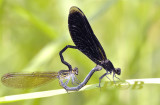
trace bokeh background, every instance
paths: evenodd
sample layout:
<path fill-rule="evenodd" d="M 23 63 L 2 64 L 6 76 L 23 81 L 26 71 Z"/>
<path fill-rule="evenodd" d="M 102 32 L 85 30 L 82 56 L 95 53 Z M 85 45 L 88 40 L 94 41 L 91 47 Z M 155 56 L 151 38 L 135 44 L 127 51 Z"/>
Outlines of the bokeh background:
<path fill-rule="evenodd" d="M 70 37 L 68 29 L 68 14 L 71 6 L 78 6 L 84 13 L 87 17 L 92 27 L 94 32 L 98 38 L 104 49 L 108 58 L 113 62 L 115 67 L 119 67 L 122 69 L 121 80 L 130 79 L 153 78 L 160 78 L 160 43 L 159 45 L 160 37 L 160 0 L 44 0 L 0 0 L 0 76 L 9 72 L 14 72 L 57 71 L 67 69 L 67 67 L 60 62 L 59 51 L 67 45 L 74 45 Z M 56 96 L 37 99 L 33 99 L 7 103 L 5 105 L 57 105 L 118 105 L 158 105 L 160 95 L 159 93 L 160 85 L 146 85 L 141 89 L 134 90 L 131 88 L 124 90 L 106 89 L 101 92 L 98 88 L 92 90 L 67 94 Z M 63 54 L 66 60 L 74 67 L 79 67 L 79 73 L 78 78 L 81 82 L 88 73 L 96 65 L 78 50 L 69 49 Z M 18 89 L 6 87 L 0 82 L 0 97 L 5 96 L 32 92 L 61 89 L 57 80 L 33 89 Z M 106 71 L 102 69 L 102 71 L 95 73 L 87 84 L 98 83 L 98 78 Z"/>

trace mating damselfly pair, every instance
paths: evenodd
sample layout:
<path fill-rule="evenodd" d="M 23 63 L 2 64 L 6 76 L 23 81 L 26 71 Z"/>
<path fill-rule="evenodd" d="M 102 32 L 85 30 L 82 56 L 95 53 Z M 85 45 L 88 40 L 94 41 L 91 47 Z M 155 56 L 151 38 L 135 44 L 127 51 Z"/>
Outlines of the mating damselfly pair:
<path fill-rule="evenodd" d="M 3 76 L 1 80 L 3 84 L 9 87 L 22 88 L 30 88 L 38 86 L 47 82 L 54 79 L 58 78 L 61 86 L 68 91 L 72 91 L 81 89 L 89 80 L 95 71 L 98 71 L 102 69 L 102 66 L 106 71 L 106 73 L 102 75 L 99 79 L 99 86 L 100 88 L 100 83 L 103 77 L 107 76 L 109 74 L 113 73 L 113 81 L 115 76 L 116 78 L 116 74 L 119 75 L 121 74 L 121 69 L 119 68 L 115 68 L 110 60 L 108 59 L 107 58 L 104 50 L 94 33 L 86 17 L 82 11 L 78 8 L 79 7 L 74 6 L 70 8 L 70 10 L 68 20 L 68 25 L 70 34 L 75 46 L 71 45 L 68 45 L 61 50 L 59 54 L 62 62 L 63 64 L 67 65 L 69 70 L 61 70 L 58 72 L 43 72 L 23 73 L 8 73 Z M 68 49 L 69 48 L 77 49 L 80 51 L 84 54 L 95 63 L 96 63 L 96 67 L 90 71 L 88 75 L 86 77 L 83 82 L 79 83 L 81 82 L 76 78 L 76 75 L 78 75 L 78 68 L 72 68 L 71 64 L 70 64 L 64 60 L 62 53 Z M 78 86 L 69 88 L 67 85 L 70 80 L 71 80 L 72 84 Z"/>

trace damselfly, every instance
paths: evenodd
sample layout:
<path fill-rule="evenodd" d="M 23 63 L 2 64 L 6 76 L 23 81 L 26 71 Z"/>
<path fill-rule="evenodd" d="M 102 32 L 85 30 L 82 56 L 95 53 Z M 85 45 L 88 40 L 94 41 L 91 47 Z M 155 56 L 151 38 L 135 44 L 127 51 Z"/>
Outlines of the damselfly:
<path fill-rule="evenodd" d="M 99 79 L 99 83 L 100 83 L 102 78 L 107 75 L 112 73 L 113 71 L 113 81 L 115 76 L 116 78 L 116 74 L 119 75 L 121 74 L 121 69 L 119 68 L 115 68 L 112 63 L 109 59 L 107 59 L 105 52 L 103 49 L 103 48 L 97 38 L 93 32 L 91 27 L 84 13 L 77 7 L 74 6 L 70 8 L 70 10 L 68 20 L 68 25 L 70 34 L 73 41 L 75 45 L 76 46 L 68 45 L 61 50 L 59 54 L 62 62 L 63 63 L 68 66 L 68 67 L 70 71 L 72 70 L 72 66 L 67 62 L 64 59 L 62 53 L 68 48 L 72 48 L 77 49 L 79 50 L 89 58 L 95 63 L 98 65 L 102 66 L 106 71 L 106 73 L 102 75 Z M 100 84 L 99 85 L 100 87 Z"/>

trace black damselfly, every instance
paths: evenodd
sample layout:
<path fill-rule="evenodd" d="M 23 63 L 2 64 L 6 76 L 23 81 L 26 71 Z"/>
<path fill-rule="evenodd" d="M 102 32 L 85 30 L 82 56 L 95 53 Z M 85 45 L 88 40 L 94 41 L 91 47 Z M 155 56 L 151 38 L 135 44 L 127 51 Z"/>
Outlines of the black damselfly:
<path fill-rule="evenodd" d="M 62 53 L 68 48 L 72 48 L 80 50 L 80 51 L 88 57 L 94 62 L 98 65 L 102 66 L 106 71 L 106 73 L 102 75 L 99 79 L 99 85 L 100 87 L 100 83 L 103 77 L 107 75 L 112 73 L 113 71 L 113 81 L 115 76 L 116 78 L 116 74 L 119 75 L 121 74 L 121 69 L 119 68 L 114 68 L 114 67 L 111 61 L 108 59 L 107 58 L 102 46 L 101 45 L 97 38 L 93 32 L 91 27 L 85 15 L 84 14 L 78 7 L 74 6 L 70 8 L 70 10 L 68 20 L 68 25 L 70 34 L 73 41 L 75 45 L 76 46 L 70 45 L 68 45 L 61 50 L 59 54 L 60 54 L 61 61 L 66 65 L 67 65 L 70 71 L 72 70 L 72 66 L 67 62 L 64 59 Z"/>

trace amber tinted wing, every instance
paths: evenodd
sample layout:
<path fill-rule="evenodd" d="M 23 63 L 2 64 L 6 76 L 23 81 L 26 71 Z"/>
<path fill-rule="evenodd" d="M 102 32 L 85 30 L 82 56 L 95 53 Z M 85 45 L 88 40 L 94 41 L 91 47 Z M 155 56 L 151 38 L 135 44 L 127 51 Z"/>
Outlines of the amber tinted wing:
<path fill-rule="evenodd" d="M 40 85 L 44 84 L 51 80 L 56 79 L 57 75 L 57 73 L 55 72 L 47 72 L 39 73 L 41 72 L 36 72 L 34 73 L 8 73 L 4 75 L 1 79 L 2 82 L 5 86 L 17 88 L 31 88 L 36 87 Z"/>
<path fill-rule="evenodd" d="M 74 6 L 72 7 L 71 7 L 68 20 L 68 24 L 70 33 L 71 36 L 73 41 L 79 50 L 87 56 L 93 61 L 97 64 L 100 64 L 101 61 L 107 59 L 104 51 L 101 45 L 98 40 L 94 34 L 88 21 L 83 12 L 78 8 Z"/>

